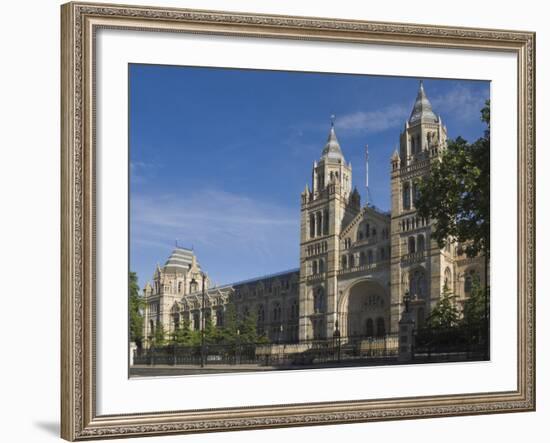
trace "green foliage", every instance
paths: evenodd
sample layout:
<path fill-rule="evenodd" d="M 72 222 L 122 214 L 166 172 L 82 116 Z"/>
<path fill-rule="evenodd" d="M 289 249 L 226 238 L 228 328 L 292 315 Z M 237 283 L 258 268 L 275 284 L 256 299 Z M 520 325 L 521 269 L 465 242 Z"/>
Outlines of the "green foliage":
<path fill-rule="evenodd" d="M 134 272 L 129 272 L 129 318 L 130 340 L 136 343 L 138 347 L 141 347 L 143 336 L 143 330 L 144 320 L 143 316 L 144 302 L 143 298 L 139 293 L 139 287 L 137 281 L 137 274 Z"/>
<path fill-rule="evenodd" d="M 225 343 L 235 343 L 237 340 L 237 332 L 239 327 L 236 309 L 233 303 L 229 303 L 226 307 L 224 318 L 224 325 L 222 329 L 220 334 L 221 340 Z"/>
<path fill-rule="evenodd" d="M 433 329 L 447 329 L 455 327 L 459 325 L 459 312 L 454 302 L 456 296 L 445 286 L 436 306 L 433 309 L 430 315 L 427 319 L 427 326 Z"/>
<path fill-rule="evenodd" d="M 187 345 L 191 344 L 192 340 L 192 332 L 190 329 L 190 324 L 188 320 L 184 320 L 186 321 L 181 322 L 178 328 L 174 332 L 172 336 L 172 340 L 174 344 L 179 345 Z"/>
<path fill-rule="evenodd" d="M 459 136 L 456 140 L 450 140 L 440 162 L 434 163 L 429 175 L 418 183 L 418 196 L 414 202 L 420 216 L 436 221 L 433 235 L 442 249 L 450 238 L 465 244 L 465 253 L 471 257 L 483 252 L 489 256 L 490 246 L 490 105 L 488 100 L 485 107 L 481 111 L 481 119 L 488 125 L 484 136 L 471 144 Z"/>
<path fill-rule="evenodd" d="M 163 325 L 162 322 L 157 322 L 154 333 L 153 340 L 153 345 L 156 347 L 160 347 L 165 345 L 166 343 L 166 333 Z"/>
<path fill-rule="evenodd" d="M 240 334 L 239 339 L 241 343 L 257 343 L 258 339 L 256 320 L 256 316 L 253 312 L 249 312 L 245 317 L 239 324 L 239 330 Z"/>
<path fill-rule="evenodd" d="M 485 309 L 489 307 L 488 303 L 486 303 L 487 290 L 480 285 L 476 279 L 473 283 L 471 292 L 464 305 L 464 316 L 463 320 L 465 325 L 472 326 L 476 326 L 482 324 L 486 319 L 486 313 Z"/>

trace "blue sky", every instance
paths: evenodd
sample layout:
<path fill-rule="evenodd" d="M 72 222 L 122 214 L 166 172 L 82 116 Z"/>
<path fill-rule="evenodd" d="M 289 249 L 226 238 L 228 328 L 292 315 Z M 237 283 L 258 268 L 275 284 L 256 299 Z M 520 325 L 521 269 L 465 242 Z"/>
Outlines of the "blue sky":
<path fill-rule="evenodd" d="M 399 134 L 410 114 L 418 89 L 418 78 L 389 77 L 147 65 L 133 65 L 129 67 L 130 85 L 129 117 L 130 132 L 130 269 L 137 272 L 141 287 L 152 276 L 156 263 L 164 264 L 177 239 L 180 246 L 193 247 L 201 265 L 215 283 L 223 284 L 299 267 L 299 215 L 300 193 L 310 181 L 313 161 L 319 158 L 328 134 L 331 114 L 336 114 L 335 127 L 345 158 L 353 165 L 353 181 L 365 200 L 364 144 L 369 144 L 369 185 L 374 204 L 386 211 L 390 204 L 389 159 L 399 140 Z M 484 128 L 479 118 L 479 111 L 490 94 L 490 82 L 455 80 L 424 79 L 425 89 L 436 113 L 442 116 L 450 137 L 460 136 L 473 141 L 481 136 Z"/>

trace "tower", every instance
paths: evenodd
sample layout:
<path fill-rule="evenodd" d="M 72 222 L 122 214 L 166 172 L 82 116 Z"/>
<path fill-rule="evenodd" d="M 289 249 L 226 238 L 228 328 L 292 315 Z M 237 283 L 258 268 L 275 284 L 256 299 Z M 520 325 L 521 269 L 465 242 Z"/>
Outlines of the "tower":
<path fill-rule="evenodd" d="M 334 122 L 332 122 L 328 138 L 319 161 L 313 163 L 311 189 L 307 184 L 301 196 L 300 270 L 299 311 L 299 340 L 331 337 L 335 327 L 337 295 L 337 277 L 339 266 L 339 236 L 343 225 L 347 223 L 360 211 L 360 196 L 356 189 L 352 191 L 352 165 L 346 162 L 335 132 Z"/>
<path fill-rule="evenodd" d="M 418 92 L 411 114 L 400 135 L 399 149 L 396 149 L 391 158 L 391 289 L 392 298 L 391 305 L 392 330 L 397 330 L 397 325 L 402 309 L 403 297 L 408 290 L 411 298 L 411 305 L 417 325 L 421 325 L 439 298 L 442 287 L 443 275 L 451 266 L 451 252 L 441 250 L 436 241 L 431 238 L 432 222 L 418 216 L 415 206 L 415 200 L 419 180 L 428 174 L 433 163 L 440 160 L 441 154 L 446 147 L 447 131 L 440 118 L 433 111 L 421 80 Z"/>
<path fill-rule="evenodd" d="M 147 282 L 143 290 L 145 304 L 144 311 L 144 335 L 146 347 L 150 346 L 156 330 L 161 326 L 167 336 L 180 326 L 180 319 L 177 303 L 183 295 L 202 292 L 202 277 L 201 270 L 193 250 L 176 246 L 163 267 L 157 264 L 151 283 Z M 207 290 L 209 282 L 207 277 L 204 282 Z"/>

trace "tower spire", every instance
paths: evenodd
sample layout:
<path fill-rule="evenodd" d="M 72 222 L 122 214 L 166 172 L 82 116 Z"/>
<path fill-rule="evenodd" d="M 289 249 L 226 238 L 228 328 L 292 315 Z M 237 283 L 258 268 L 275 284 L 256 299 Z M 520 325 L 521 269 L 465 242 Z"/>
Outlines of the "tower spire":
<path fill-rule="evenodd" d="M 432 106 L 425 92 L 422 78 L 419 82 L 419 87 L 417 95 L 408 123 L 411 125 L 421 122 L 430 122 L 434 123 L 438 121 L 438 119 L 432 109 Z"/>

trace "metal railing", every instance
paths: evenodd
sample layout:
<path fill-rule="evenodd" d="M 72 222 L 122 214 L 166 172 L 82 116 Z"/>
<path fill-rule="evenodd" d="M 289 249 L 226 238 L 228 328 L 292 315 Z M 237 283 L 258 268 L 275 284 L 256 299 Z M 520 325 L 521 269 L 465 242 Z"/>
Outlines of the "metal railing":
<path fill-rule="evenodd" d="M 398 351 L 398 334 L 390 334 L 380 337 L 355 336 L 323 339 L 312 339 L 304 341 L 272 344 L 258 343 L 231 343 L 209 344 L 205 346 L 204 360 L 201 359 L 201 345 L 186 346 L 170 345 L 162 347 L 139 350 L 134 351 L 134 365 L 200 365 L 202 361 L 208 366 L 223 365 L 252 365 L 290 367 L 295 366 L 309 366 L 368 361 L 374 359 L 392 359 L 397 357 Z"/>

